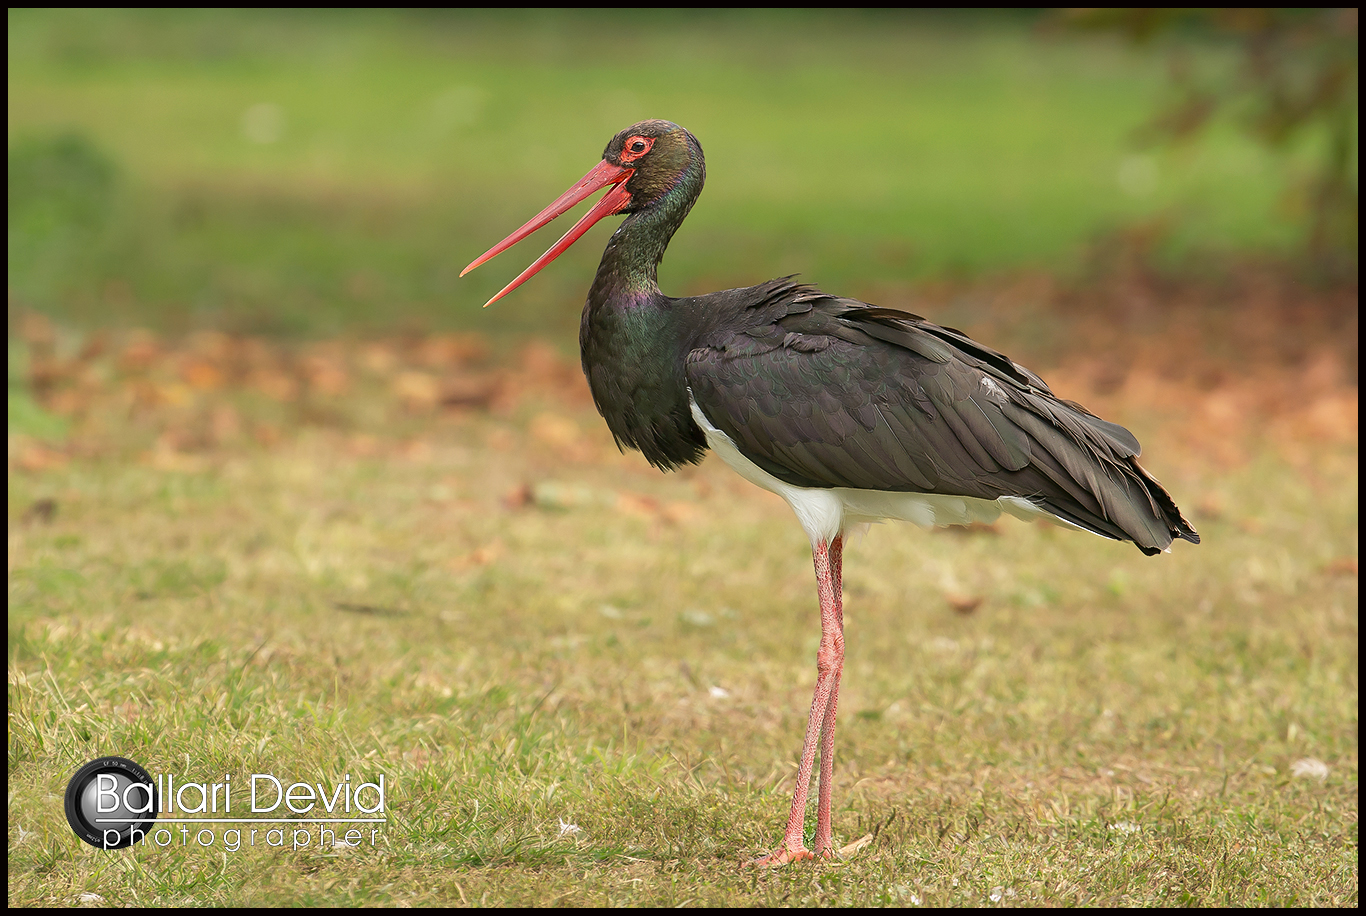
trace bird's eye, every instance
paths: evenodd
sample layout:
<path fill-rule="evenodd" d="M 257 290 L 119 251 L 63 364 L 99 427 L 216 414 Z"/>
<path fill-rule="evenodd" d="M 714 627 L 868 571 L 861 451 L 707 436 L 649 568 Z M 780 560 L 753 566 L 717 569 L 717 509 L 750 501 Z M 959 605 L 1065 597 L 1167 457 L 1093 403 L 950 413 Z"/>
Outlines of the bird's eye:
<path fill-rule="evenodd" d="M 627 139 L 623 147 L 621 158 L 623 162 L 631 162 L 645 155 L 652 147 L 654 142 L 653 138 L 634 136 Z"/>

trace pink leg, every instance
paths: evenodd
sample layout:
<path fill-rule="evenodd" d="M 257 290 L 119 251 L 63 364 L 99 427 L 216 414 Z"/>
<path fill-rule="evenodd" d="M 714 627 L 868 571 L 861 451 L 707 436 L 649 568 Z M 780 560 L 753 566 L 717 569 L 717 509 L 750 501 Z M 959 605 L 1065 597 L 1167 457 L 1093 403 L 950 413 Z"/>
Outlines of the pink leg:
<path fill-rule="evenodd" d="M 833 773 L 833 741 L 836 699 L 843 658 L 843 644 L 840 575 L 842 556 L 842 538 L 838 536 L 829 545 L 820 542 L 814 546 L 813 553 L 821 612 L 822 635 L 817 657 L 818 675 L 808 722 L 791 810 L 782 845 L 775 852 L 749 863 L 758 866 L 779 865 L 814 857 L 804 846 L 803 829 L 808 790 L 819 736 L 822 752 L 822 772 L 818 810 L 817 853 L 830 855 L 830 780 Z"/>
<path fill-rule="evenodd" d="M 834 737 L 843 655 L 842 577 L 842 537 L 837 536 L 831 543 L 829 552 L 832 572 L 835 611 L 833 617 L 838 646 L 834 668 L 834 683 L 821 728 L 820 753 L 821 762 L 817 822 L 814 854 L 818 857 L 831 857 L 833 852 L 831 812 L 834 754 Z"/>

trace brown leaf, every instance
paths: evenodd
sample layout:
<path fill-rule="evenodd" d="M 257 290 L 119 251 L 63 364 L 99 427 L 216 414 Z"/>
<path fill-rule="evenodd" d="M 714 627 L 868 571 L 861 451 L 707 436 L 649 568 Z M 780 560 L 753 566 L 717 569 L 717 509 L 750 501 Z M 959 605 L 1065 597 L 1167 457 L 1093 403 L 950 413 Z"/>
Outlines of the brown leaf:
<path fill-rule="evenodd" d="M 534 439 L 555 448 L 572 447 L 579 442 L 581 434 L 577 423 L 568 417 L 554 413 L 544 412 L 535 416 L 530 423 L 529 432 Z"/>
<path fill-rule="evenodd" d="M 437 377 L 430 373 L 410 370 L 402 372 L 395 376 L 391 388 L 393 393 L 408 409 L 416 411 L 428 411 L 435 407 L 440 398 L 440 386 Z"/>
<path fill-rule="evenodd" d="M 381 444 L 379 439 L 369 434 L 357 433 L 348 439 L 346 445 L 347 453 L 353 456 L 365 458 L 377 456 L 381 451 Z"/>
<path fill-rule="evenodd" d="M 466 555 L 452 559 L 447 565 L 456 571 L 475 567 L 481 567 L 489 565 L 497 561 L 504 551 L 504 544 L 500 539 L 496 539 L 490 543 L 480 547 Z"/>
<path fill-rule="evenodd" d="M 386 376 L 390 374 L 398 363 L 398 357 L 393 347 L 386 343 L 372 343 L 364 345 L 361 349 L 358 360 L 359 364 L 365 371 L 378 376 Z"/>
<path fill-rule="evenodd" d="M 690 523 L 704 517 L 706 513 L 702 507 L 690 502 L 680 501 L 673 501 L 662 505 L 660 512 L 661 516 L 665 521 L 678 525 Z"/>
<path fill-rule="evenodd" d="M 441 384 L 440 395 L 440 403 L 446 407 L 465 407 L 483 409 L 488 408 L 499 392 L 500 387 L 498 378 L 490 373 L 479 375 L 460 375 L 446 378 Z"/>
<path fill-rule="evenodd" d="M 311 389 L 318 393 L 329 396 L 335 396 L 345 392 L 349 382 L 348 374 L 338 360 L 319 355 L 312 355 L 304 358 L 301 362 L 301 367 Z"/>
<path fill-rule="evenodd" d="M 214 407 L 210 415 L 209 429 L 211 438 L 215 444 L 221 445 L 239 437 L 241 430 L 241 419 L 237 410 L 231 404 L 220 404 Z"/>
<path fill-rule="evenodd" d="M 150 331 L 136 330 L 130 333 L 128 342 L 125 346 L 119 360 L 120 368 L 125 372 L 138 373 L 147 371 L 156 361 L 162 352 L 157 339 Z"/>
<path fill-rule="evenodd" d="M 288 402 L 297 399 L 299 385 L 295 378 L 278 369 L 264 366 L 253 371 L 250 376 L 250 384 L 264 395 L 278 401 Z"/>
<path fill-rule="evenodd" d="M 649 496 L 624 492 L 618 494 L 614 506 L 616 510 L 624 514 L 651 519 L 657 518 L 661 515 L 662 507 L 658 500 Z"/>
<path fill-rule="evenodd" d="M 181 378 L 192 388 L 200 390 L 213 390 L 222 387 L 225 381 L 224 374 L 220 368 L 213 363 L 201 358 L 189 358 L 182 362 L 180 369 Z"/>
<path fill-rule="evenodd" d="M 143 461 L 156 470 L 175 473 L 197 473 L 206 469 L 209 463 L 203 456 L 184 453 L 174 447 L 167 436 L 162 436 L 152 450 L 144 455 Z"/>
<path fill-rule="evenodd" d="M 65 380 L 69 372 L 69 367 L 64 363 L 54 358 L 35 355 L 31 356 L 29 366 L 29 382 L 34 391 L 41 396 Z"/>
<path fill-rule="evenodd" d="M 18 328 L 19 336 L 28 343 L 36 347 L 51 347 L 55 342 L 55 331 L 51 322 L 47 317 L 39 313 L 30 311 L 23 313 L 18 322 Z"/>
<path fill-rule="evenodd" d="M 487 342 L 480 334 L 465 333 L 436 335 L 427 338 L 419 345 L 415 354 L 416 359 L 420 364 L 433 369 L 451 368 L 465 364 L 484 360 L 490 351 Z"/>
<path fill-rule="evenodd" d="M 1330 575 L 1339 576 L 1354 576 L 1358 575 L 1358 562 L 1357 558 L 1344 556 L 1333 559 L 1324 566 L 1324 572 Z"/>
<path fill-rule="evenodd" d="M 1212 521 L 1220 521 L 1224 516 L 1225 512 L 1223 499 L 1219 494 L 1209 493 L 1202 497 L 1196 505 L 1195 514 L 1198 519 Z"/>
<path fill-rule="evenodd" d="M 269 423 L 257 423 L 252 430 L 252 437 L 261 445 L 267 447 L 273 446 L 279 442 L 281 438 L 281 433 L 277 426 Z"/>
<path fill-rule="evenodd" d="M 873 843 L 873 834 L 867 834 L 840 848 L 837 853 L 837 857 L 845 858 Z"/>
<path fill-rule="evenodd" d="M 433 456 L 433 449 L 428 441 L 418 438 L 413 438 L 402 443 L 396 450 L 397 455 L 414 463 L 423 464 L 430 462 Z"/>
<path fill-rule="evenodd" d="M 77 360 L 83 363 L 88 363 L 97 359 L 105 353 L 108 347 L 108 333 L 103 331 L 97 331 L 86 340 L 78 354 Z"/>
<path fill-rule="evenodd" d="M 69 459 L 65 453 L 52 449 L 37 443 L 29 442 L 22 445 L 18 450 L 15 460 L 16 466 L 26 471 L 39 472 L 51 469 L 65 465 Z"/>
<path fill-rule="evenodd" d="M 952 593 L 945 595 L 946 599 L 955 613 L 964 616 L 971 615 L 982 603 L 984 599 L 980 596 L 970 596 Z"/>
<path fill-rule="evenodd" d="M 90 406 L 91 396 L 88 391 L 72 388 L 65 388 L 54 393 L 45 399 L 44 404 L 49 410 L 59 415 L 68 417 L 83 414 Z"/>
<path fill-rule="evenodd" d="M 187 342 L 187 349 L 201 358 L 212 363 L 222 363 L 231 359 L 235 346 L 234 338 L 222 332 L 216 331 L 200 331 L 191 335 Z"/>
<path fill-rule="evenodd" d="M 534 498 L 533 487 L 528 483 L 523 483 L 504 494 L 501 500 L 504 506 L 510 509 L 521 509 L 531 504 Z"/>
<path fill-rule="evenodd" d="M 52 522 L 57 513 L 58 505 L 55 499 L 48 497 L 35 500 L 25 511 L 23 517 L 25 521 L 43 523 Z"/>

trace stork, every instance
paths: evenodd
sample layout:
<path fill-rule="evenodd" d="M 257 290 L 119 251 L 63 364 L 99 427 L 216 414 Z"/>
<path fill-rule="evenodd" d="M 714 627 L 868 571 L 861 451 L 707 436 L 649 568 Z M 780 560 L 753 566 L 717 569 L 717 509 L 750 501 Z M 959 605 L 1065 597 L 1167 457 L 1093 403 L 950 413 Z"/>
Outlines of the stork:
<path fill-rule="evenodd" d="M 705 168 L 702 148 L 692 133 L 668 121 L 646 119 L 613 136 L 598 164 L 547 208 L 467 266 L 461 277 L 602 189 L 607 193 L 551 248 L 485 304 L 498 301 L 558 257 L 601 218 L 626 214 L 609 241 L 588 293 L 580 330 L 582 365 L 596 405 L 620 447 L 636 449 L 664 472 L 699 462 L 709 448 L 746 480 L 785 499 L 811 541 L 822 624 L 816 680 L 789 818 L 780 846 L 751 864 L 767 866 L 832 855 L 831 801 L 836 717 L 844 651 L 841 574 L 845 533 L 858 523 L 896 518 L 927 526 L 991 522 L 1003 511 L 1025 519 L 1044 518 L 1135 546 L 1148 556 L 1169 550 L 1174 538 L 1200 543 L 1168 492 L 1137 461 L 1141 447 L 1131 432 L 1055 395 L 1038 375 L 962 333 L 906 312 L 836 296 L 785 277 L 748 287 L 674 299 L 659 291 L 656 272 L 668 244 L 703 190 Z M 803 829 L 811 777 L 818 749 L 820 773 L 814 850 L 804 847 Z"/>

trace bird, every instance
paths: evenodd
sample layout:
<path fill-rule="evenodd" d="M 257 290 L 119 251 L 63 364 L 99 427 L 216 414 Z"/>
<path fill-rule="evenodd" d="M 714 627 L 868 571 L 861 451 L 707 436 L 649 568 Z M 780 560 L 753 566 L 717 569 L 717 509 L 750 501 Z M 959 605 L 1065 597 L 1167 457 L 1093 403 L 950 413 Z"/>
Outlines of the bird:
<path fill-rule="evenodd" d="M 668 244 L 691 210 L 705 183 L 704 151 L 692 133 L 670 121 L 650 119 L 616 133 L 593 169 L 551 204 L 464 269 L 462 277 L 597 192 L 607 191 L 565 235 L 484 305 L 499 301 L 559 256 L 601 218 L 625 215 L 610 239 L 588 292 L 579 330 L 582 365 L 596 406 L 621 450 L 635 449 L 662 472 L 698 463 L 709 449 L 748 481 L 785 499 L 811 542 L 821 623 L 816 680 L 787 824 L 778 847 L 749 864 L 767 867 L 834 856 L 831 815 L 835 728 L 843 658 L 842 561 L 846 535 L 862 524 L 891 518 L 929 526 L 992 522 L 1003 512 L 1030 520 L 1041 518 L 1136 546 L 1147 556 L 1168 551 L 1176 538 L 1198 545 L 1200 538 L 1164 487 L 1137 462 L 1141 445 L 1129 431 L 1055 395 L 1038 375 L 963 333 L 913 314 L 830 294 L 788 276 L 747 287 L 676 298 L 661 293 L 656 274 Z M 820 765 L 814 849 L 805 847 L 803 826 L 817 752 Z"/>

